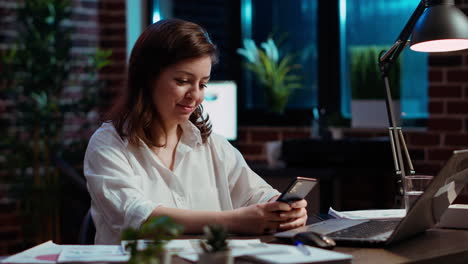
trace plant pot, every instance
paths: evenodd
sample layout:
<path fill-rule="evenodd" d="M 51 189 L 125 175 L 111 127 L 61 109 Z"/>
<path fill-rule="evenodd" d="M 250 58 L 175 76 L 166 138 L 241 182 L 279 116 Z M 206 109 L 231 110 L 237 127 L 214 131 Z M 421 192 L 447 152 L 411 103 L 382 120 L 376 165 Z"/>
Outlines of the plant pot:
<path fill-rule="evenodd" d="M 354 100 L 353 98 L 351 105 L 351 113 L 352 117 L 351 124 L 353 128 L 382 128 L 389 127 L 388 115 L 386 107 L 385 100 Z M 401 115 L 401 105 L 399 100 L 394 100 L 393 103 L 394 116 L 397 127 L 400 123 Z"/>
<path fill-rule="evenodd" d="M 156 255 L 152 258 L 147 259 L 144 255 L 143 251 L 147 249 L 149 244 L 153 243 L 153 240 L 143 239 L 138 239 L 137 242 L 137 249 L 139 256 L 137 263 L 152 263 L 156 261 L 157 261 L 158 264 L 171 264 L 173 255 L 171 251 L 166 249 L 163 249 L 160 253 Z M 131 254 L 131 250 L 126 247 L 130 244 L 136 242 L 133 240 L 122 240 L 121 245 L 123 249 L 127 254 Z"/>
<path fill-rule="evenodd" d="M 162 264 L 171 264 L 172 262 L 172 256 L 171 252 L 167 251 L 168 250 L 163 250 L 163 251 L 159 257 L 159 263 Z"/>
<path fill-rule="evenodd" d="M 269 93 L 268 91 L 266 95 L 267 99 L 267 109 L 272 110 L 270 111 L 276 112 L 282 114 L 288 102 L 289 97 L 289 93 L 277 93 L 270 91 Z"/>
<path fill-rule="evenodd" d="M 232 255 L 230 250 L 226 250 L 228 251 L 224 251 L 212 253 L 200 253 L 198 256 L 198 263 L 201 264 L 232 264 L 234 263 L 234 259 Z"/>

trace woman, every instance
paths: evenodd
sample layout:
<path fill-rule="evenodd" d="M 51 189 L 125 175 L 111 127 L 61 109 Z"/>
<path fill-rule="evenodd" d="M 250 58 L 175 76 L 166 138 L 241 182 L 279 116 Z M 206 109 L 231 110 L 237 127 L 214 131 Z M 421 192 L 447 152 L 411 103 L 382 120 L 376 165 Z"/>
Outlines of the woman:
<path fill-rule="evenodd" d="M 169 216 L 184 226 L 187 233 L 200 233 L 204 225 L 211 223 L 223 224 L 229 232 L 243 234 L 256 234 L 294 228 L 304 225 L 307 218 L 305 199 L 291 205 L 274 201 L 279 193 L 251 170 L 239 152 L 220 136 L 212 134 L 208 119 L 203 117 L 201 105 L 205 89 L 210 77 L 211 67 L 217 60 L 217 51 L 204 29 L 193 23 L 176 19 L 167 19 L 149 26 L 138 39 L 131 53 L 128 71 L 128 84 L 124 95 L 119 98 L 123 102 L 110 112 L 105 123 L 93 134 L 87 149 L 84 162 L 84 170 L 92 200 L 92 215 L 97 229 L 95 242 L 101 244 L 119 243 L 120 232 L 128 226 L 138 227 L 149 218 L 164 215 Z"/>

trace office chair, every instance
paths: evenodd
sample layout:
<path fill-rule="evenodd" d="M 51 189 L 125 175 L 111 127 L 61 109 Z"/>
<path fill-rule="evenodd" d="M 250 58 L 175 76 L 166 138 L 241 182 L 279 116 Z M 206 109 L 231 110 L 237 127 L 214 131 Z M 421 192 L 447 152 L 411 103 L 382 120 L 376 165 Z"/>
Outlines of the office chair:
<path fill-rule="evenodd" d="M 73 193 L 67 197 L 71 199 L 74 204 L 78 206 L 78 210 L 70 210 L 66 212 L 71 216 L 66 224 L 72 226 L 74 226 L 70 232 L 75 238 L 78 231 L 78 244 L 94 244 L 95 230 L 94 222 L 93 222 L 90 209 L 88 209 L 86 214 L 80 224 L 80 220 L 84 211 L 89 207 L 91 198 L 87 190 L 85 177 L 60 156 L 54 156 L 54 162 L 57 167 L 66 180 L 65 184 Z M 79 225 L 79 230 L 76 229 Z"/>
<path fill-rule="evenodd" d="M 90 208 L 83 219 L 80 229 L 79 236 L 79 244 L 84 245 L 90 245 L 94 244 L 95 232 L 96 234 L 95 226 L 92 217 L 91 213 L 91 209 Z"/>

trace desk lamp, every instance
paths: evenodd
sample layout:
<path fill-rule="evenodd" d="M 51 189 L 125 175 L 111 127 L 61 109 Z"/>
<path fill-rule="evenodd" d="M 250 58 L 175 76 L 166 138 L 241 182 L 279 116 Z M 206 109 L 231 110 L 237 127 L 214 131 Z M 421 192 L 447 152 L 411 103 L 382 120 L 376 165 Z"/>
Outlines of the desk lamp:
<path fill-rule="evenodd" d="M 389 133 L 395 170 L 397 178 L 397 191 L 400 198 L 404 196 L 403 180 L 407 173 L 411 174 L 415 173 L 408 150 L 405 143 L 401 128 L 395 121 L 389 80 L 388 75 L 391 67 L 397 59 L 400 54 L 409 43 L 411 50 L 422 52 L 444 52 L 461 50 L 468 48 L 468 19 L 462 11 L 455 7 L 454 0 L 421 0 L 405 26 L 396 41 L 390 49 L 382 51 L 379 55 L 378 62 L 381 75 L 385 85 L 386 99 L 386 106 L 389 123 Z M 406 162 L 409 168 L 408 173 L 405 169 L 405 165 L 403 161 L 402 152 L 404 152 Z M 408 40 L 411 35 L 412 37 L 410 41 Z"/>

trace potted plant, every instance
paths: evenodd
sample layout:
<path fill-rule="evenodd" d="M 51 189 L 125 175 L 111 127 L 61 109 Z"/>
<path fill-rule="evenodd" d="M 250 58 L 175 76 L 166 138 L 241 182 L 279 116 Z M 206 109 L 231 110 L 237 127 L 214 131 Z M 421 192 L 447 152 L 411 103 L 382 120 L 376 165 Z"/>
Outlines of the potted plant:
<path fill-rule="evenodd" d="M 199 255 L 199 263 L 204 264 L 202 263 L 209 264 L 207 263 L 218 264 L 233 264 L 233 257 L 229 248 L 227 240 L 228 236 L 225 228 L 221 225 L 209 225 L 204 227 L 204 239 L 200 239 L 200 246 L 203 251 Z"/>
<path fill-rule="evenodd" d="M 352 127 L 388 127 L 389 125 L 385 101 L 385 88 L 378 64 L 379 52 L 386 48 L 375 46 L 355 46 L 350 49 L 350 76 L 352 96 L 351 110 L 352 116 Z M 394 110 L 396 119 L 400 119 L 400 106 L 401 80 L 400 60 L 399 59 L 389 72 L 389 79 Z"/>
<path fill-rule="evenodd" d="M 165 216 L 161 216 L 152 218 L 146 222 L 138 229 L 129 227 L 124 230 L 121 235 L 123 248 L 130 253 L 131 257 L 128 263 L 131 264 L 167 264 L 171 263 L 171 254 L 164 249 L 164 246 L 171 240 L 177 237 L 183 233 L 183 227 L 177 223 L 172 218 Z"/>
<path fill-rule="evenodd" d="M 301 87 L 301 77 L 293 72 L 301 66 L 293 62 L 294 57 L 290 54 L 281 54 L 277 46 L 271 37 L 265 42 L 261 43 L 261 48 L 258 48 L 254 41 L 251 39 L 244 39 L 243 43 L 245 47 L 237 49 L 237 53 L 243 56 L 246 60 L 246 67 L 255 74 L 257 81 L 264 87 L 268 105 L 274 112 L 282 113 L 286 107 L 289 97 L 294 90 Z"/>
<path fill-rule="evenodd" d="M 8 174 L 11 181 L 10 198 L 20 200 L 21 212 L 26 219 L 35 219 L 27 225 L 23 225 L 24 242 L 33 244 L 52 239 L 56 242 L 61 242 L 61 212 L 63 191 L 61 187 L 62 179 L 54 159 L 70 152 L 69 146 L 79 141 L 79 137 L 65 137 L 66 132 L 70 132 L 69 123 L 78 120 L 84 128 L 90 121 L 91 113 L 95 110 L 98 91 L 103 85 L 96 76 L 99 70 L 109 64 L 110 51 L 101 51 L 97 49 L 95 55 L 90 53 L 75 57 L 71 54 L 73 29 L 70 19 L 72 15 L 71 1 L 43 0 L 23 0 L 16 10 L 16 22 L 17 30 L 14 41 L 0 56 L 0 96 L 9 106 L 2 115 L 2 136 L 0 143 L 11 148 L 2 148 L 0 154 L 4 159 L 3 168 Z M 70 97 L 68 88 L 72 88 L 82 96 Z M 81 135 L 82 129 L 72 131 Z"/>

